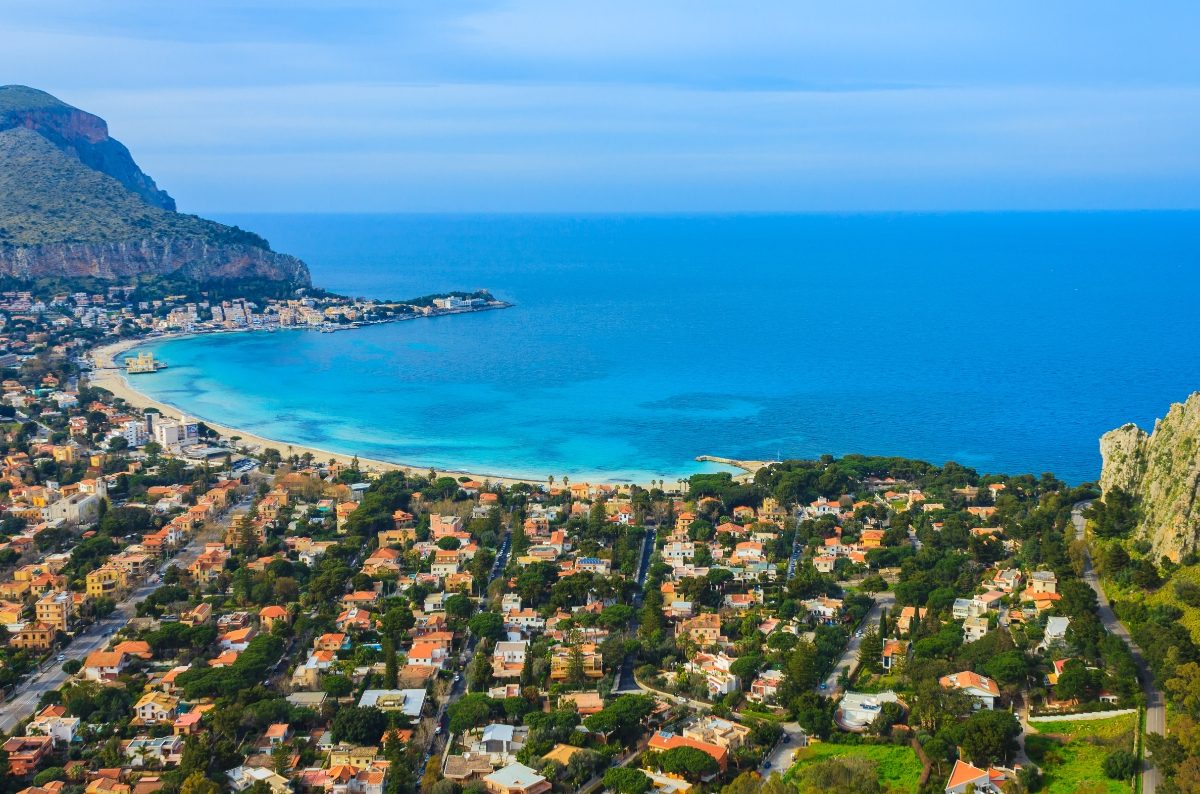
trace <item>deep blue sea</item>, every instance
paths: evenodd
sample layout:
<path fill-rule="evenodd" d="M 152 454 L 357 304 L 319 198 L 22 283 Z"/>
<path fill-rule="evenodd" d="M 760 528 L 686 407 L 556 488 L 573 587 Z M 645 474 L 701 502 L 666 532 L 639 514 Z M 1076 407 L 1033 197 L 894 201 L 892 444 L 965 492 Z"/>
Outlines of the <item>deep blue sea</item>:
<path fill-rule="evenodd" d="M 400 323 L 331 335 L 300 331 L 197 338 L 156 345 L 170 369 L 137 381 L 138 387 L 193 414 L 277 438 L 400 462 L 492 473 L 616 480 L 679 477 L 701 468 L 692 459 L 700 453 L 751 459 L 868 453 L 958 461 L 987 472 L 1053 472 L 1076 483 L 1099 473 L 1098 436 L 1130 420 L 1146 427 L 1200 384 L 1200 213 L 1122 213 L 679 216 L 446 216 L 242 215 L 220 218 L 264 234 L 275 248 L 306 260 L 318 285 L 355 295 L 402 298 L 455 289 L 487 288 L 517 306 L 508 310 Z"/>

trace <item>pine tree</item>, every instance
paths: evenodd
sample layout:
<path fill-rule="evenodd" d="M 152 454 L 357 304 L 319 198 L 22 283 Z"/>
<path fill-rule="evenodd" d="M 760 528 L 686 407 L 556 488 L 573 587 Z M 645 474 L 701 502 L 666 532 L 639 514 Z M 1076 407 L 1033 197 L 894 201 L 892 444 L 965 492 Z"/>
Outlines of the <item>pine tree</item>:
<path fill-rule="evenodd" d="M 865 631 L 860 643 L 858 657 L 860 668 L 869 672 L 876 672 L 880 670 L 883 647 L 883 640 L 876 626 L 871 626 Z"/>
<path fill-rule="evenodd" d="M 526 652 L 520 678 L 520 684 L 522 688 L 529 687 L 534 685 L 534 679 L 532 659 L 532 653 Z"/>
<path fill-rule="evenodd" d="M 582 650 L 577 643 L 569 651 L 566 680 L 569 685 L 576 686 L 580 686 L 586 683 L 587 679 L 584 669 L 584 659 Z"/>
<path fill-rule="evenodd" d="M 396 689 L 398 685 L 398 665 L 397 654 L 394 640 L 390 634 L 385 634 L 382 639 L 382 650 L 385 662 L 385 687 L 389 689 Z"/>
<path fill-rule="evenodd" d="M 512 557 L 516 558 L 524 554 L 528 549 L 530 544 L 524 530 L 524 522 L 522 517 L 520 511 L 515 511 L 511 519 L 512 542 L 511 547 Z"/>
<path fill-rule="evenodd" d="M 385 780 L 384 794 L 409 794 L 415 790 L 415 782 L 412 772 L 411 763 L 407 756 L 404 745 L 396 730 L 388 730 L 384 745 L 384 757 L 389 763 Z"/>

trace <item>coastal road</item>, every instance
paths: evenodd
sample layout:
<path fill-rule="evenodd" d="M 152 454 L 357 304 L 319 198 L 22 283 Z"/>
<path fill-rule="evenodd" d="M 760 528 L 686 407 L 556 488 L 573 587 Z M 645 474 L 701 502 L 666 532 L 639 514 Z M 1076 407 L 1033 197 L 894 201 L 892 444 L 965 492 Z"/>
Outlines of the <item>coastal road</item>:
<path fill-rule="evenodd" d="M 28 675 L 16 686 L 10 699 L 0 706 L 0 732 L 10 733 L 17 724 L 34 713 L 44 693 L 60 688 L 69 677 L 61 668 L 66 661 L 75 660 L 83 661 L 91 652 L 105 648 L 111 636 L 121 629 L 136 613 L 136 606 L 162 584 L 151 582 L 142 584 L 116 605 L 114 611 L 104 619 L 93 624 L 74 638 L 60 653 L 64 658 L 63 662 L 52 659 Z M 157 572 L 161 575 L 172 564 L 187 567 L 202 552 L 204 543 L 219 531 L 222 535 L 232 515 L 231 510 L 228 515 L 201 530 L 178 555 L 164 562 Z"/>
<path fill-rule="evenodd" d="M 1145 733 L 1158 733 L 1165 736 L 1167 732 L 1164 695 L 1154 684 L 1154 677 L 1140 650 L 1126 629 L 1113 612 L 1093 565 L 1090 551 L 1085 545 L 1083 559 L 1083 578 L 1095 592 L 1099 605 L 1098 613 L 1106 629 L 1112 634 L 1122 639 L 1129 648 L 1139 672 L 1146 703 Z M 1154 766 L 1150 766 L 1142 772 L 1142 790 L 1144 794 L 1154 794 L 1162 779 L 1160 770 Z M 1091 502 L 1083 502 L 1075 505 L 1071 515 L 1078 540 L 1085 540 L 1085 522 L 1082 513 Z"/>
<path fill-rule="evenodd" d="M 820 695 L 835 696 L 840 690 L 838 681 L 843 672 L 848 674 L 857 664 L 858 651 L 861 641 L 859 633 L 867 627 L 878 623 L 883 610 L 887 609 L 891 612 L 895 604 L 894 594 L 889 592 L 874 593 L 874 603 L 863 620 L 854 630 L 841 657 L 823 683 L 824 687 L 817 690 Z"/>

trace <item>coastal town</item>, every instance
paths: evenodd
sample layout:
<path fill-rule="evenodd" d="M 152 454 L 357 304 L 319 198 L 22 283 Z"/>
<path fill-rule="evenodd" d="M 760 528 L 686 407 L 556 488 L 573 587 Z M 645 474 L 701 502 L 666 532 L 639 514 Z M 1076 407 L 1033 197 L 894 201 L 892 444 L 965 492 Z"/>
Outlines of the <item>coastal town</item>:
<path fill-rule="evenodd" d="M 154 791 L 363 794 L 543 794 L 547 792 L 905 792 L 1096 791 L 1153 790 L 1163 768 L 1182 776 L 1195 753 L 1194 732 L 1149 730 L 1166 691 L 1181 719 L 1200 718 L 1191 690 L 1197 650 L 1185 633 L 1151 646 L 1153 614 L 1136 618 L 1137 647 L 1107 610 L 1085 538 L 1108 535 L 1117 505 L 1090 507 L 1098 491 L 1044 476 L 983 476 L 963 466 L 860 456 L 765 463 L 751 475 L 707 474 L 637 485 L 576 482 L 568 472 L 530 483 L 372 467 L 356 458 L 254 444 L 159 408 L 140 408 L 94 382 L 96 347 L 161 334 L 381 320 L 380 304 L 353 301 L 129 300 L 123 289 L 94 294 L 3 293 L 0 596 L 4 646 L 0 653 L 0 755 L 11 791 L 27 794 L 149 794 Z M 1121 562 L 1107 544 L 1097 564 L 1106 578 L 1139 569 L 1150 587 L 1160 571 L 1146 557 Z M 459 295 L 405 305 L 404 315 L 477 309 L 489 299 Z"/>

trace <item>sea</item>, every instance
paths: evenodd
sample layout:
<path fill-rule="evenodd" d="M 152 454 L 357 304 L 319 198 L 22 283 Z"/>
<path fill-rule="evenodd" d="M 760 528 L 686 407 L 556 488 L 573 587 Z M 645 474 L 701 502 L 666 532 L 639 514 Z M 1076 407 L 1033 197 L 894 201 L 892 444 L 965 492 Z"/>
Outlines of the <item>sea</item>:
<path fill-rule="evenodd" d="M 336 292 L 390 300 L 481 287 L 514 304 L 511 309 L 388 324 L 339 333 L 296 331 L 208 336 L 155 343 L 152 349 L 170 368 L 136 379 L 136 387 L 193 415 L 275 438 L 395 462 L 488 474 L 614 482 L 680 478 L 719 467 L 695 461 L 701 455 L 760 460 L 857 453 L 955 461 L 986 473 L 1052 473 L 1074 484 L 1099 477 L 1099 435 L 1130 421 L 1145 427 L 1200 385 L 1200 212 L 1055 213 L 703 215 L 225 215 L 218 219 L 261 233 L 278 249 L 306 260 L 316 284 Z"/>

